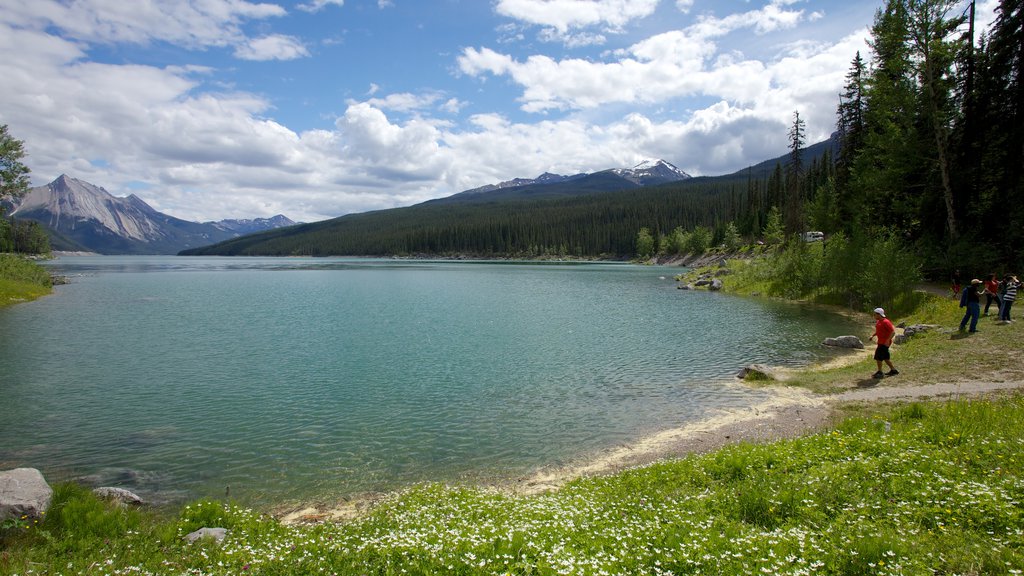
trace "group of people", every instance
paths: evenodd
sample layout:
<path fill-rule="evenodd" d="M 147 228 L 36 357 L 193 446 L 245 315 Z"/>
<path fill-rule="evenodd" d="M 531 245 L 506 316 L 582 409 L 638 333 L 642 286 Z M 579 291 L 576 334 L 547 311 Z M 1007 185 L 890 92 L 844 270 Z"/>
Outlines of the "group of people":
<path fill-rule="evenodd" d="M 998 320 L 1004 323 L 1012 322 L 1010 314 L 1021 284 L 1015 275 L 1008 274 L 1000 281 L 994 273 L 988 275 L 986 280 L 973 279 L 970 284 L 961 289 L 956 286 L 956 291 L 960 296 L 960 308 L 967 308 L 959 328 L 962 332 L 969 326 L 968 332 L 972 333 L 976 332 L 979 318 L 982 314 L 981 309 L 981 297 L 985 296 L 986 302 L 983 315 L 988 316 L 993 302 L 997 305 Z"/>
<path fill-rule="evenodd" d="M 988 275 L 987 280 L 974 279 L 965 287 L 961 288 L 958 270 L 953 279 L 953 294 L 960 294 L 960 307 L 967 310 L 960 324 L 960 331 L 964 331 L 969 324 L 969 333 L 976 332 L 981 310 L 981 296 L 987 297 L 983 315 L 988 316 L 993 303 L 997 305 L 998 320 L 1004 323 L 1012 322 L 1010 315 L 1013 304 L 1021 287 L 1021 283 L 1015 275 L 1009 273 L 1000 281 L 994 273 Z M 873 309 L 876 326 L 871 338 L 876 340 L 877 346 L 873 357 L 877 365 L 877 371 L 873 374 L 873 378 L 880 379 L 886 376 L 894 376 L 900 374 L 891 361 L 890 349 L 895 335 L 895 328 L 882 308 Z M 883 363 L 889 367 L 889 372 L 883 372 Z"/>

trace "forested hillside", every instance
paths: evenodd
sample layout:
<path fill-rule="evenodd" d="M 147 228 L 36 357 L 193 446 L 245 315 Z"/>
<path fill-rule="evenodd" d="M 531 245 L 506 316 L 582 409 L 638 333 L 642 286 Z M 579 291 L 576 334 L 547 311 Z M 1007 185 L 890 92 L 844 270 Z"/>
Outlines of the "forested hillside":
<path fill-rule="evenodd" d="M 1024 93 L 1020 84 L 1024 47 L 1024 13 L 1021 0 L 1000 0 L 995 24 L 985 36 L 975 32 L 972 3 L 964 11 L 959 3 L 935 0 L 889 0 L 878 11 L 871 32 L 871 55 L 853 54 L 837 109 L 836 153 L 829 146 L 805 148 L 806 125 L 795 110 L 789 134 L 790 154 L 726 177 L 694 179 L 662 186 L 611 192 L 578 191 L 580 195 L 540 199 L 535 190 L 493 202 L 435 203 L 357 215 L 251 236 L 188 252 L 194 254 L 338 255 L 427 255 L 626 257 L 638 254 L 638 232 L 644 229 L 653 242 L 645 251 L 665 253 L 685 249 L 677 240 L 681 231 L 700 229 L 709 234 L 711 246 L 736 233 L 747 242 L 764 236 L 766 225 L 781 226 L 785 236 L 811 229 L 850 238 L 894 238 L 917 255 L 925 272 L 938 277 L 958 268 L 971 275 L 1024 268 Z"/>
<path fill-rule="evenodd" d="M 537 256 L 546 255 L 630 257 L 635 253 L 635 237 L 640 226 L 697 226 L 721 215 L 732 214 L 740 208 L 740 188 L 746 189 L 747 183 L 739 179 L 702 181 L 696 179 L 672 185 L 545 200 L 510 200 L 453 204 L 429 204 L 353 215 L 246 237 L 183 253 L 188 254 L 269 255 L 414 255 Z"/>

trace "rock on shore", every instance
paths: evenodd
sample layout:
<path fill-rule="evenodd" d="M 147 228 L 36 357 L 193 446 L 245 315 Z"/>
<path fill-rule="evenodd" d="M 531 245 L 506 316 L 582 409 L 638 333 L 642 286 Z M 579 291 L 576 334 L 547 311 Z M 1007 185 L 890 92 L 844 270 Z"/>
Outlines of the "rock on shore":
<path fill-rule="evenodd" d="M 22 517 L 37 518 L 41 517 L 48 507 L 52 499 L 53 491 L 47 483 L 39 470 L 32 468 L 19 468 L 0 472 L 0 523 L 9 519 L 17 519 Z"/>

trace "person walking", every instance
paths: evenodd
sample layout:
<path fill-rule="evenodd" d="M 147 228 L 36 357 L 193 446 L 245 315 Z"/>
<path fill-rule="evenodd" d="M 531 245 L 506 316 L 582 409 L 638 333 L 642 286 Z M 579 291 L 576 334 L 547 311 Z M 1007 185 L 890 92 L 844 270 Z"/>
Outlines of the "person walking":
<path fill-rule="evenodd" d="M 1017 293 L 1021 285 L 1016 276 L 1012 275 L 1008 275 L 1004 281 L 1005 287 L 1005 293 L 1003 297 L 1003 303 L 1000 312 L 1000 320 L 1004 323 L 1008 323 L 1012 322 L 1010 315 L 1010 310 L 1016 298 Z"/>
<path fill-rule="evenodd" d="M 986 297 L 986 303 L 983 314 L 988 317 L 990 306 L 994 300 L 997 305 L 997 316 L 1001 318 L 1001 312 L 1002 300 L 1000 294 L 1000 283 L 995 273 L 990 273 L 984 283 L 984 293 Z"/>
<path fill-rule="evenodd" d="M 890 347 L 893 341 L 895 333 L 895 328 L 890 320 L 886 317 L 884 309 L 879 307 L 873 310 L 873 314 L 876 321 L 875 331 L 869 339 L 876 338 L 877 345 L 874 356 L 877 366 L 877 370 L 872 377 L 879 380 L 885 376 L 894 376 L 900 374 L 891 361 Z M 882 372 L 883 361 L 891 369 L 886 373 Z"/>
<path fill-rule="evenodd" d="M 960 303 L 960 308 L 966 308 L 966 311 L 958 329 L 962 332 L 970 319 L 969 333 L 975 333 L 980 314 L 980 295 L 979 290 L 982 283 L 980 279 L 973 279 L 970 285 L 966 286 L 963 290 Z"/>

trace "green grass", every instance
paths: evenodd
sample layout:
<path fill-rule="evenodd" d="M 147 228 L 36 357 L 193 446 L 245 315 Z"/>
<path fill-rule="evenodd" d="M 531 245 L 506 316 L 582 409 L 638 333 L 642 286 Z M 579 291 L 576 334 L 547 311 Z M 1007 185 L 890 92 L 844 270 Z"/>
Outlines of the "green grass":
<path fill-rule="evenodd" d="M 16 255 L 6 254 L 0 254 L 0 307 L 37 298 L 50 293 L 52 289 L 52 281 L 48 272 L 36 263 Z"/>
<path fill-rule="evenodd" d="M 892 408 L 872 416 L 848 419 L 825 433 L 769 444 L 731 446 L 713 453 L 667 461 L 605 477 L 578 480 L 551 494 L 517 497 L 489 490 L 423 485 L 395 495 L 353 523 L 287 527 L 268 516 L 229 503 L 203 502 L 188 506 L 171 519 L 102 504 L 80 488 L 61 486 L 49 515 L 38 525 L 7 529 L 3 534 L 0 571 L 8 574 L 648 574 L 1009 574 L 1024 567 L 1024 446 L 1024 398 L 1016 394 L 1001 399 L 919 403 Z M 186 544 L 181 537 L 202 526 L 229 528 L 225 543 Z"/>

